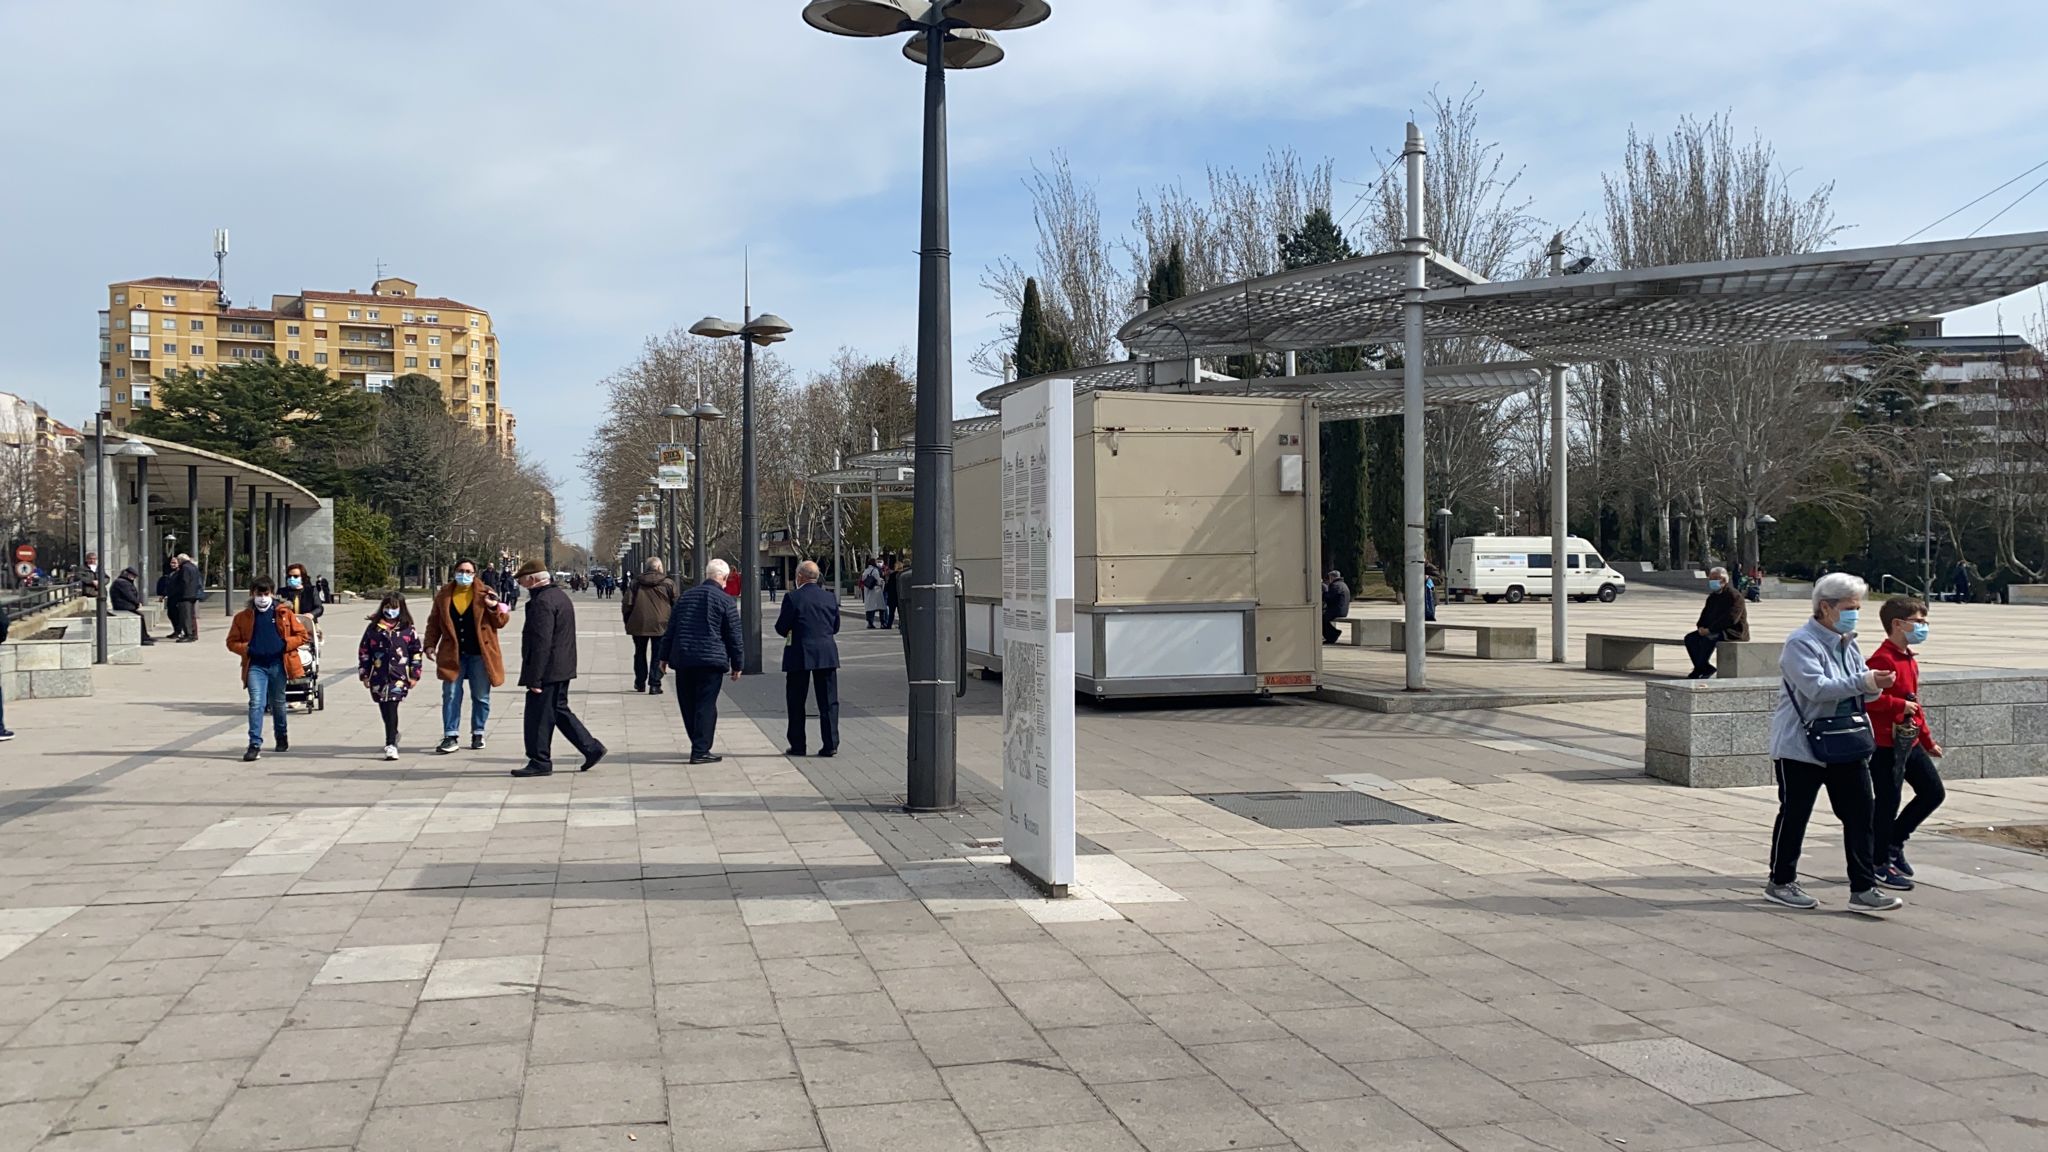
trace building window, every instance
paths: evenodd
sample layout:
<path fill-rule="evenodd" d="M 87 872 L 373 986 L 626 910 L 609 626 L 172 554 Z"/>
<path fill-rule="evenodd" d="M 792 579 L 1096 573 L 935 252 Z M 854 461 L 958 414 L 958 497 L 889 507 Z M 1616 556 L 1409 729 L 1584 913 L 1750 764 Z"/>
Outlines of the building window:
<path fill-rule="evenodd" d="M 402 322 L 408 324 L 415 323 L 415 314 L 408 311 L 402 313 Z"/>
<path fill-rule="evenodd" d="M 323 319 L 327 318 L 327 310 L 323 307 L 315 307 L 310 310 L 313 319 Z"/>
<path fill-rule="evenodd" d="M 126 369 L 116 367 L 113 373 L 117 379 L 122 379 L 126 378 Z M 125 392 L 121 398 L 125 401 Z"/>
<path fill-rule="evenodd" d="M 232 349 L 232 356 L 235 358 L 246 358 L 246 350 L 240 347 L 236 347 Z"/>
<path fill-rule="evenodd" d="M 204 332 L 204 324 L 203 320 L 195 319 L 190 321 L 189 327 L 192 332 Z"/>
<path fill-rule="evenodd" d="M 470 328 L 475 329 L 479 327 L 479 320 L 473 316 L 468 322 Z"/>
<path fill-rule="evenodd" d="M 239 322 L 235 322 L 230 325 L 230 331 L 234 333 L 244 333 L 246 330 L 245 325 Z"/>
<path fill-rule="evenodd" d="M 323 351 L 315 352 L 314 361 L 317 364 L 324 364 L 328 363 L 328 353 Z"/>
<path fill-rule="evenodd" d="M 204 354 L 204 346 L 200 344 L 194 344 L 190 346 L 190 354 L 195 357 L 202 357 Z"/>
<path fill-rule="evenodd" d="M 127 320 L 113 320 L 113 329 L 126 331 L 128 324 Z"/>
<path fill-rule="evenodd" d="M 176 307 L 177 303 L 177 297 L 173 294 L 164 294 L 161 298 L 162 305 L 166 307 Z"/>
<path fill-rule="evenodd" d="M 323 340 L 327 339 L 328 333 L 326 329 L 316 329 L 314 332 L 314 338 L 318 340 Z"/>
<path fill-rule="evenodd" d="M 482 408 L 477 406 L 471 406 L 471 416 L 473 421 L 480 421 L 482 416 Z"/>
<path fill-rule="evenodd" d="M 347 361 L 352 366 L 361 367 L 364 362 L 364 358 L 359 354 L 350 354 Z"/>
<path fill-rule="evenodd" d="M 417 368 L 419 364 L 418 356 L 409 356 L 405 358 L 405 366 L 408 368 Z"/>
<path fill-rule="evenodd" d="M 116 400 L 124 403 L 128 401 L 128 393 L 124 392 L 116 394 Z"/>
<path fill-rule="evenodd" d="M 377 309 L 369 309 L 367 315 L 367 319 L 374 321 L 380 319 L 380 311 Z"/>
<path fill-rule="evenodd" d="M 438 323 L 438 314 L 429 313 L 424 316 L 424 322 L 430 325 Z"/>
<path fill-rule="evenodd" d="M 429 345 L 433 347 L 439 347 L 441 344 L 441 337 L 438 335 L 429 335 Z"/>
<path fill-rule="evenodd" d="M 482 390 L 480 385 L 472 384 L 472 395 L 475 396 L 481 395 Z"/>
<path fill-rule="evenodd" d="M 472 352 L 477 350 L 479 346 L 479 341 L 472 339 L 470 342 L 470 349 Z"/>
<path fill-rule="evenodd" d="M 125 293 L 115 293 L 113 297 L 113 305 L 125 305 L 126 301 Z"/>
<path fill-rule="evenodd" d="M 442 358 L 438 357 L 431 357 L 429 360 L 429 367 L 432 369 L 440 369 L 442 366 Z"/>
<path fill-rule="evenodd" d="M 296 325 L 287 325 L 287 335 L 297 338 L 300 334 L 300 326 Z"/>
<path fill-rule="evenodd" d="M 116 342 L 113 347 L 113 350 L 117 353 L 125 353 L 127 350 L 127 345 L 123 342 Z"/>
<path fill-rule="evenodd" d="M 408 345 L 417 345 L 417 335 L 413 333 L 407 333 L 404 338 L 404 343 Z"/>
<path fill-rule="evenodd" d="M 175 331 L 176 327 L 176 322 L 174 318 L 163 318 L 161 321 L 161 329 Z"/>

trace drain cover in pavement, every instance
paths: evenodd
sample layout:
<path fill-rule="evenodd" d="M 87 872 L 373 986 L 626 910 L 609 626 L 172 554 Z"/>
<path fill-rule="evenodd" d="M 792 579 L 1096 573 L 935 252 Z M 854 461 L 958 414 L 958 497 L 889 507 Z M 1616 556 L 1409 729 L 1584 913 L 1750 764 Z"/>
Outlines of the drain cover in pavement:
<path fill-rule="evenodd" d="M 1297 791 L 1205 794 L 1198 798 L 1234 814 L 1273 828 L 1300 828 L 1439 823 L 1442 819 L 1371 796 L 1348 790 Z"/>

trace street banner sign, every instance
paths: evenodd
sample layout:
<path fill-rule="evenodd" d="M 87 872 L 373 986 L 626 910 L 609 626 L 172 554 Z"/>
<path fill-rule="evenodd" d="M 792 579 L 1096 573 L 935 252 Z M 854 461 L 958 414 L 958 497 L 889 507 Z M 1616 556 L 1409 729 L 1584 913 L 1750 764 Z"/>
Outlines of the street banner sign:
<path fill-rule="evenodd" d="M 658 446 L 656 477 L 657 487 L 663 490 L 689 490 L 689 473 L 690 451 L 685 445 L 664 443 Z"/>
<path fill-rule="evenodd" d="M 1072 381 L 1046 380 L 1002 399 L 1001 507 L 1004 664 L 1003 686 L 1004 840 L 1012 865 L 1052 896 L 1064 896 L 1073 880 L 1075 849 L 1074 583 Z"/>

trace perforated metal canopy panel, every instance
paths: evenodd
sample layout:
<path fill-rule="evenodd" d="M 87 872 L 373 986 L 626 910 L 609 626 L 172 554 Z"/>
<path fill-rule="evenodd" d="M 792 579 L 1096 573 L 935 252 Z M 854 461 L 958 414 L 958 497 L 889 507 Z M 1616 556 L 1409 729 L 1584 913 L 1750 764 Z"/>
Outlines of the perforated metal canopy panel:
<path fill-rule="evenodd" d="M 1146 361 L 1125 361 L 1053 375 L 1073 380 L 1076 394 L 1092 391 L 1140 391 L 1191 395 L 1278 397 L 1316 400 L 1321 406 L 1323 419 L 1350 419 L 1396 413 L 1401 409 L 1403 381 L 1399 369 L 1239 379 L 1207 372 L 1199 386 L 1184 382 L 1156 385 L 1145 382 Z M 1425 405 L 1430 408 L 1495 401 L 1541 384 L 1542 366 L 1530 361 L 1431 366 L 1425 372 Z M 977 400 L 986 407 L 997 408 L 1004 396 L 1047 377 L 998 385 L 981 393 Z"/>
<path fill-rule="evenodd" d="M 1347 790 L 1298 791 L 1202 794 L 1197 798 L 1242 817 L 1271 828 L 1303 828 L 1440 823 L 1444 820 L 1364 793 Z"/>

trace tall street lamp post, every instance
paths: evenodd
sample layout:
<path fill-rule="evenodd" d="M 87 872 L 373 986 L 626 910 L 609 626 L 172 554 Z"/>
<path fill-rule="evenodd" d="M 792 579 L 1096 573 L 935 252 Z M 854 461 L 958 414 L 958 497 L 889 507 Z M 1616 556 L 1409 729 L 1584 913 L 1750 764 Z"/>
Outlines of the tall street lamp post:
<path fill-rule="evenodd" d="M 716 405 L 702 395 L 701 382 L 696 407 L 689 413 L 694 425 L 692 467 L 692 507 L 693 563 L 689 578 L 690 583 L 701 579 L 708 562 L 707 554 L 708 539 L 705 527 L 702 442 L 705 422 L 725 420 L 726 416 Z"/>
<path fill-rule="evenodd" d="M 1004 53 L 989 32 L 1030 27 L 1050 17 L 1050 5 L 1042 0 L 811 0 L 802 11 L 807 23 L 825 32 L 854 37 L 882 37 L 910 32 L 903 54 L 925 68 L 919 317 L 917 359 L 915 465 L 910 597 L 906 636 L 909 707 L 907 807 L 915 811 L 956 807 L 956 722 L 953 690 L 960 673 L 955 645 L 957 623 L 951 613 L 954 562 L 952 461 L 949 204 L 944 70 L 984 67 L 1000 62 Z"/>
<path fill-rule="evenodd" d="M 1922 596 L 1928 600 L 1932 600 L 1932 523 L 1935 487 L 1949 485 L 1954 480 L 1947 473 L 1937 470 L 1930 475 L 1927 483 L 1923 543 L 1923 573 Z"/>
<path fill-rule="evenodd" d="M 676 495 L 674 489 L 665 489 L 668 522 L 667 563 L 671 578 L 680 581 L 680 536 Z M 688 417 L 689 412 L 679 404 L 671 404 L 661 413 L 667 420 L 668 436 L 667 443 L 672 446 L 676 443 L 676 421 Z"/>
<path fill-rule="evenodd" d="M 712 338 L 742 338 L 743 362 L 741 425 L 742 439 L 742 489 L 740 562 L 742 567 L 742 588 L 741 601 L 745 674 L 756 675 L 762 671 L 758 496 L 757 487 L 753 381 L 753 350 L 756 345 L 764 346 L 783 340 L 793 330 L 788 323 L 770 312 L 754 318 L 749 302 L 745 307 L 743 324 L 737 326 L 715 316 L 705 318 L 690 328 L 692 334 Z"/>

